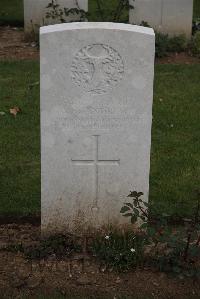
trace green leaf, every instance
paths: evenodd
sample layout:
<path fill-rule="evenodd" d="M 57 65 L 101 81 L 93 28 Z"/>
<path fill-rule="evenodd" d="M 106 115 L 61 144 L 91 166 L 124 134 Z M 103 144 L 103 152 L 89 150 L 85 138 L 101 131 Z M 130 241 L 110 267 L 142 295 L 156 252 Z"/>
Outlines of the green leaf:
<path fill-rule="evenodd" d="M 134 224 L 137 220 L 137 216 L 135 215 L 134 214 L 131 218 L 131 223 Z"/>
<path fill-rule="evenodd" d="M 130 208 L 126 206 L 123 206 L 120 211 L 120 213 L 124 213 L 130 210 Z"/>
<path fill-rule="evenodd" d="M 142 229 L 146 229 L 148 227 L 148 223 L 144 223 L 139 227 Z"/>
<path fill-rule="evenodd" d="M 137 195 L 137 197 L 140 197 L 141 196 L 145 194 L 142 192 L 138 192 Z"/>
<path fill-rule="evenodd" d="M 139 212 L 138 209 L 134 208 L 133 210 L 136 216 L 138 217 L 139 216 Z"/>
<path fill-rule="evenodd" d="M 130 191 L 130 195 L 129 193 L 128 197 L 137 197 L 137 193 L 138 194 L 136 191 Z"/>
<path fill-rule="evenodd" d="M 189 252 L 190 256 L 195 257 L 200 257 L 200 248 L 199 248 L 195 246 L 195 247 L 190 248 Z"/>
<path fill-rule="evenodd" d="M 146 202 L 143 202 L 144 206 L 148 208 L 149 206 L 150 205 Z"/>
<path fill-rule="evenodd" d="M 134 214 L 130 213 L 126 213 L 128 214 L 125 214 L 122 216 L 126 217 L 130 217 Z"/>
<path fill-rule="evenodd" d="M 156 231 L 154 228 L 150 227 L 149 226 L 148 233 L 151 237 L 152 236 L 155 235 Z"/>
<path fill-rule="evenodd" d="M 133 209 L 133 205 L 130 203 L 125 203 L 125 205 L 126 205 Z"/>

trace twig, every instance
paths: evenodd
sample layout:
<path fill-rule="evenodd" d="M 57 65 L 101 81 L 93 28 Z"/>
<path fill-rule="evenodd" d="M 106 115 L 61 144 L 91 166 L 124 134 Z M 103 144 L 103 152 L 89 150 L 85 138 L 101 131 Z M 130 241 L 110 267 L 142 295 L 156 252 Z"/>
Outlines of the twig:
<path fill-rule="evenodd" d="M 194 220 L 191 224 L 191 226 L 189 230 L 188 229 L 188 234 L 186 246 L 184 252 L 184 260 L 186 261 L 188 257 L 188 253 L 191 241 L 192 235 L 193 232 L 199 220 L 200 205 L 200 201 L 198 197 L 198 201 L 196 210 Z M 198 246 L 200 242 L 200 235 L 199 237 L 196 244 Z"/>
<path fill-rule="evenodd" d="M 141 207 L 139 203 L 138 202 L 138 207 L 140 210 L 148 220 L 149 216 L 147 212 Z"/>

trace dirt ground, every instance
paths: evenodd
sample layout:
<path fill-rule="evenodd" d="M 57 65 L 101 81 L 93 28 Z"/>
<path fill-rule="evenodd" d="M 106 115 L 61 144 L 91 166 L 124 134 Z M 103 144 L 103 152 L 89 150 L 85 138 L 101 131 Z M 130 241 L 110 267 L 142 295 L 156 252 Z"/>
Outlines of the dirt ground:
<path fill-rule="evenodd" d="M 0 59 L 39 59 L 39 51 L 36 42 L 30 42 L 26 41 L 24 35 L 23 28 L 7 27 L 0 27 Z M 172 64 L 189 64 L 200 63 L 200 59 L 190 56 L 186 53 L 174 53 L 164 58 L 156 59 L 156 63 L 165 64 L 171 63 Z"/>
<path fill-rule="evenodd" d="M 0 27 L 0 59 L 12 59 L 16 60 L 23 59 L 38 59 L 39 57 L 39 53 L 36 42 L 31 42 L 25 41 L 25 37 L 24 35 L 23 28 L 7 27 Z"/>
<path fill-rule="evenodd" d="M 196 57 L 191 56 L 184 52 L 182 53 L 169 53 L 168 57 L 160 58 L 156 58 L 156 63 L 159 64 L 186 64 L 190 65 L 191 64 L 195 64 L 200 63 L 200 59 Z"/>
<path fill-rule="evenodd" d="M 93 256 L 86 254 L 75 254 L 69 258 L 65 257 L 58 260 L 53 254 L 45 259 L 29 259 L 22 253 L 16 250 L 12 252 L 7 249 L 12 245 L 16 245 L 30 246 L 38 243 L 40 239 L 40 226 L 29 224 L 2 224 L 0 227 L 0 298 L 19 298 L 23 295 L 32 298 L 39 294 L 53 294 L 55 291 L 63 295 L 73 294 L 74 295 L 93 295 L 95 299 L 99 296 L 109 296 L 117 299 L 119 295 L 150 296 L 147 298 L 164 299 L 177 299 L 200 298 L 200 282 L 189 279 L 180 280 L 182 279 L 169 278 L 165 273 L 153 272 L 148 269 L 144 269 L 126 273 L 120 273 L 106 270 L 104 266 L 97 262 Z"/>

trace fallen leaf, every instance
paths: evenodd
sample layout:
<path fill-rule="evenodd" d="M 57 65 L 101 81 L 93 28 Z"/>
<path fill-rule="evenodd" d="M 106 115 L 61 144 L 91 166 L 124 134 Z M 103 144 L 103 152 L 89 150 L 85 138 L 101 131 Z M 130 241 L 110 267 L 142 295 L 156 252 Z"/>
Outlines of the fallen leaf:
<path fill-rule="evenodd" d="M 20 108 L 16 106 L 16 107 L 11 108 L 10 110 L 10 114 L 14 115 L 16 118 L 17 113 L 21 112 L 21 109 Z"/>

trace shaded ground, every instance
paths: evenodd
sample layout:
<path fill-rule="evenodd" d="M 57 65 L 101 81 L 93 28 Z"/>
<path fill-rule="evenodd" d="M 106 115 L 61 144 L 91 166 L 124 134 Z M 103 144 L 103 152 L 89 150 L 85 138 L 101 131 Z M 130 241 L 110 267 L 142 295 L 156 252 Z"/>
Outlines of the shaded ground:
<path fill-rule="evenodd" d="M 20 295 L 26 295 L 28 299 L 37 294 L 46 294 L 51 295 L 56 291 L 61 294 L 84 295 L 92 295 L 96 298 L 101 295 L 104 296 L 110 295 L 112 299 L 124 295 L 144 297 L 165 299 L 169 298 L 184 299 L 199 298 L 200 294 L 200 282 L 188 279 L 184 280 L 168 278 L 164 273 L 153 272 L 148 269 L 139 270 L 129 273 L 118 273 L 106 270 L 91 256 L 80 254 L 75 254 L 70 258 L 63 258 L 58 260 L 52 255 L 46 259 L 34 260 L 26 259 L 24 255 L 16 250 L 10 253 L 5 247 L 12 245 L 22 244 L 28 246 L 38 243 L 40 238 L 40 227 L 27 224 L 23 225 L 9 224 L 9 225 L 0 225 L 0 298 L 19 298 Z"/>
<path fill-rule="evenodd" d="M 189 64 L 187 65 L 193 64 L 200 63 L 200 59 L 196 57 L 191 56 L 184 52 L 182 53 L 169 53 L 168 57 L 161 58 L 157 58 L 156 61 L 156 63 L 161 64 Z"/>
<path fill-rule="evenodd" d="M 12 27 L 6 26 L 8 27 L 0 27 L 0 59 L 39 59 L 39 51 L 37 47 L 36 43 L 26 41 L 24 35 L 23 28 Z M 162 64 L 191 64 L 200 63 L 200 59 L 189 55 L 186 53 L 171 53 L 168 57 L 156 59 L 156 62 Z"/>
<path fill-rule="evenodd" d="M 22 28 L 8 27 L 0 27 L 0 59 L 35 59 L 39 58 L 39 52 L 35 43 L 26 42 L 24 38 L 24 33 Z"/>

